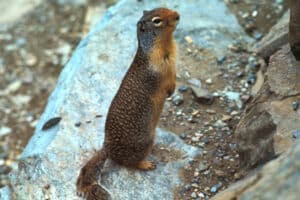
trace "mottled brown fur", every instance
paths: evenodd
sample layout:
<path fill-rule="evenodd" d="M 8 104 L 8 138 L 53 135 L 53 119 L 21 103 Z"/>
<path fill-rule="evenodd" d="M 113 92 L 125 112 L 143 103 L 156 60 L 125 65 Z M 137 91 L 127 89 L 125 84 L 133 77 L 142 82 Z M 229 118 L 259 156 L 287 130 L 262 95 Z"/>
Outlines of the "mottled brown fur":
<path fill-rule="evenodd" d="M 102 187 L 97 184 L 97 180 L 106 159 L 108 158 L 118 163 L 118 164 L 143 170 L 151 170 L 155 168 L 155 164 L 145 160 L 147 156 L 150 152 L 154 143 L 155 134 L 155 130 L 166 98 L 174 92 L 176 81 L 175 76 L 176 45 L 173 36 L 173 32 L 179 19 L 179 15 L 175 12 L 165 8 L 159 8 L 151 11 L 146 11 L 138 24 L 138 32 L 139 46 L 135 57 L 121 84 L 119 89 L 111 104 L 106 121 L 104 146 L 97 154 L 93 156 L 81 170 L 80 175 L 77 181 L 77 191 L 84 194 L 89 199 L 108 199 L 109 195 Z M 153 18 L 159 16 L 162 20 L 162 24 L 159 26 L 153 22 Z"/>

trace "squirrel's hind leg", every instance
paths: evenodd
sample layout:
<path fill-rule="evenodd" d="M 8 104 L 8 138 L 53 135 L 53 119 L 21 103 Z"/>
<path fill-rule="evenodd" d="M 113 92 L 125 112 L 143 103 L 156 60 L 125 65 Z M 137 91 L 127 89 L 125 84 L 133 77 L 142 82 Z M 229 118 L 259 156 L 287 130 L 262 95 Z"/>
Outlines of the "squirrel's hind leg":
<path fill-rule="evenodd" d="M 156 168 L 156 164 L 155 163 L 151 161 L 144 160 L 140 162 L 139 162 L 137 166 L 136 167 L 141 170 L 154 170 Z"/>

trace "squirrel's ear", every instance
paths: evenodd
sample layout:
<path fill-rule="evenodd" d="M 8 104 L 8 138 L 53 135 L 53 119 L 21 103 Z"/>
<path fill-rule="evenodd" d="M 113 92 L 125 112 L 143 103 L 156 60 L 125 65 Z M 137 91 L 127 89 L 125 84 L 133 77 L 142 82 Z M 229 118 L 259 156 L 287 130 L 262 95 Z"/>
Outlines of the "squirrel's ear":
<path fill-rule="evenodd" d="M 149 13 L 151 11 L 144 10 L 143 13 L 143 15 L 145 15 Z"/>

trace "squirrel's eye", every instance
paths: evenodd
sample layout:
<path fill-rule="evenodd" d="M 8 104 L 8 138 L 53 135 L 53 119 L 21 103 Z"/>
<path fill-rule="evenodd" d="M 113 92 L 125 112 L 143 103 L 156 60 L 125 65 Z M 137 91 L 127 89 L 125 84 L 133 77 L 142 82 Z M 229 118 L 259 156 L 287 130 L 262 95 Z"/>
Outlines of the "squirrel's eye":
<path fill-rule="evenodd" d="M 162 23 L 162 19 L 159 17 L 154 17 L 152 18 L 152 22 L 153 22 L 155 26 L 160 26 Z"/>

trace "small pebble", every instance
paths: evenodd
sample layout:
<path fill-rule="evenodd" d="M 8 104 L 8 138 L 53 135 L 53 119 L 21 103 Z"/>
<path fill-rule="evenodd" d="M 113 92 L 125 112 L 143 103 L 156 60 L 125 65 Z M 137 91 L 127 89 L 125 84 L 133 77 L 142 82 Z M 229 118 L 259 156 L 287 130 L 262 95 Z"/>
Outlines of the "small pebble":
<path fill-rule="evenodd" d="M 205 143 L 203 144 L 208 144 L 210 141 L 208 137 L 204 137 L 202 141 Z"/>
<path fill-rule="evenodd" d="M 172 99 L 172 103 L 177 106 L 181 105 L 184 101 L 183 97 L 181 95 L 177 94 L 173 96 Z"/>
<path fill-rule="evenodd" d="M 11 170 L 11 168 L 9 166 L 5 165 L 0 165 L 0 174 L 8 174 Z"/>
<path fill-rule="evenodd" d="M 244 72 L 242 71 L 240 71 L 236 73 L 236 77 L 240 78 L 244 76 Z"/>
<path fill-rule="evenodd" d="M 235 68 L 239 66 L 241 64 L 238 62 L 234 62 L 230 64 L 227 66 L 230 68 Z"/>
<path fill-rule="evenodd" d="M 216 111 L 211 109 L 207 109 L 206 112 L 206 113 L 211 114 L 216 114 Z"/>
<path fill-rule="evenodd" d="M 205 81 L 205 82 L 210 85 L 213 83 L 211 78 L 210 78 Z"/>
<path fill-rule="evenodd" d="M 193 186 L 191 187 L 198 187 L 198 185 L 196 185 L 200 182 L 199 181 L 197 178 L 193 178 L 191 181 L 191 183 L 195 183 L 191 185 Z"/>
<path fill-rule="evenodd" d="M 201 112 L 198 110 L 194 110 L 196 111 L 192 111 L 192 116 L 196 116 Z"/>
<path fill-rule="evenodd" d="M 80 127 L 81 126 L 81 122 L 76 122 L 75 125 L 76 127 Z"/>
<path fill-rule="evenodd" d="M 178 87 L 178 91 L 182 93 L 187 91 L 188 89 L 188 87 L 184 85 L 182 85 Z"/>
<path fill-rule="evenodd" d="M 226 93 L 225 91 L 225 95 L 229 100 L 238 101 L 240 98 L 240 93 L 231 91 L 227 91 Z"/>
<path fill-rule="evenodd" d="M 197 179 L 192 179 L 195 180 L 191 182 L 194 182 L 190 185 L 194 188 L 198 188 L 200 186 L 196 183 L 199 181 L 194 181 Z"/>
<path fill-rule="evenodd" d="M 294 139 L 298 139 L 300 136 L 300 130 L 295 130 L 297 131 L 293 131 L 292 134 L 292 135 Z"/>
<path fill-rule="evenodd" d="M 233 111 L 229 114 L 232 116 L 238 115 L 240 113 L 237 111 Z"/>
<path fill-rule="evenodd" d="M 5 164 L 5 160 L 1 159 L 0 160 L 0 166 L 4 165 Z M 1 174 L 1 173 L 0 172 L 0 174 Z"/>
<path fill-rule="evenodd" d="M 194 200 L 195 199 L 197 198 L 197 194 L 194 192 L 192 192 L 191 196 Z"/>
<path fill-rule="evenodd" d="M 257 17 L 258 13 L 257 9 L 256 11 L 255 9 L 252 13 L 252 17 Z"/>
<path fill-rule="evenodd" d="M 186 133 L 180 133 L 179 137 L 182 139 L 186 139 L 187 136 Z"/>
<path fill-rule="evenodd" d="M 246 102 L 250 99 L 250 95 L 242 95 L 241 98 L 244 102 Z"/>
<path fill-rule="evenodd" d="M 247 90 L 247 88 L 243 88 L 242 87 L 241 92 L 246 92 Z"/>
<path fill-rule="evenodd" d="M 220 182 L 211 187 L 210 192 L 212 193 L 216 193 L 222 185 L 222 183 Z"/>
<path fill-rule="evenodd" d="M 255 31 L 254 35 L 253 36 L 257 41 L 261 40 L 263 38 L 263 34 L 259 32 Z"/>
<path fill-rule="evenodd" d="M 24 38 L 18 38 L 16 41 L 16 45 L 20 47 L 25 45 L 26 43 L 26 39 Z"/>
<path fill-rule="evenodd" d="M 214 101 L 214 96 L 212 96 L 212 94 L 207 90 L 201 88 L 193 87 L 193 86 L 191 87 L 192 91 L 193 96 L 194 94 L 195 99 L 197 102 L 211 105 Z"/>
<path fill-rule="evenodd" d="M 256 58 L 253 56 L 249 56 L 248 61 L 248 63 L 255 63 L 256 62 Z"/>
<path fill-rule="evenodd" d="M 184 187 L 185 190 L 188 191 L 191 189 L 191 185 L 190 184 L 186 184 Z"/>
<path fill-rule="evenodd" d="M 249 33 L 255 30 L 256 28 L 255 21 L 250 19 L 250 21 L 249 19 L 245 25 L 245 30 Z"/>
<path fill-rule="evenodd" d="M 202 172 L 208 169 L 209 167 L 206 163 L 202 162 L 200 162 L 197 168 L 198 168 L 199 172 Z"/>
<path fill-rule="evenodd" d="M 13 83 L 9 84 L 7 88 L 8 92 L 12 92 L 11 93 L 15 92 L 21 87 L 22 83 L 20 80 L 16 80 L 18 81 L 14 81 Z"/>
<path fill-rule="evenodd" d="M 236 144 L 230 143 L 229 146 L 231 150 L 236 150 L 237 146 Z"/>
<path fill-rule="evenodd" d="M 232 116 L 228 115 L 223 115 L 222 120 L 223 121 L 225 122 L 230 120 L 231 118 L 232 120 Z"/>
<path fill-rule="evenodd" d="M 232 43 L 234 44 L 229 44 L 228 47 L 232 52 L 236 52 L 237 53 L 241 52 L 245 49 L 243 45 L 240 41 L 236 40 Z"/>
<path fill-rule="evenodd" d="M 230 158 L 230 156 L 226 155 L 228 156 L 224 156 L 223 159 L 225 160 L 229 160 Z"/>
<path fill-rule="evenodd" d="M 260 65 L 256 60 L 255 62 L 247 64 L 250 66 L 248 66 L 250 69 L 250 71 L 255 72 L 256 72 Z"/>
<path fill-rule="evenodd" d="M 215 172 L 218 177 L 225 177 L 226 175 L 226 173 L 224 171 L 216 169 Z"/>
<path fill-rule="evenodd" d="M 201 199 L 205 198 L 205 196 L 201 191 L 198 195 Z"/>
<path fill-rule="evenodd" d="M 193 41 L 191 37 L 189 36 L 185 36 L 185 38 L 184 38 L 187 43 L 189 44 L 193 43 Z"/>
<path fill-rule="evenodd" d="M 192 142 L 199 142 L 199 137 L 193 137 L 191 138 Z"/>
<path fill-rule="evenodd" d="M 247 83 L 250 84 L 254 84 L 256 81 L 256 75 L 254 74 L 250 74 L 247 78 Z"/>
<path fill-rule="evenodd" d="M 30 126 L 33 128 L 35 128 L 38 122 L 38 120 L 33 120 L 35 121 L 30 122 Z"/>
<path fill-rule="evenodd" d="M 183 112 L 181 108 L 180 111 L 179 109 L 176 113 L 176 116 L 182 116 L 183 114 Z"/>
<path fill-rule="evenodd" d="M 13 130 L 9 127 L 4 126 L 0 128 L 0 137 L 11 133 L 12 131 Z"/>
<path fill-rule="evenodd" d="M 218 57 L 217 58 L 217 64 L 221 65 L 222 64 L 225 62 L 226 58 L 227 57 L 223 55 Z"/>
<path fill-rule="evenodd" d="M 189 116 L 187 120 L 189 123 L 196 123 L 197 122 L 194 118 L 193 116 Z"/>
<path fill-rule="evenodd" d="M 222 128 L 226 126 L 227 126 L 227 124 L 221 120 L 219 120 L 215 122 L 213 126 L 217 128 Z"/>
<path fill-rule="evenodd" d="M 192 78 L 187 81 L 189 84 L 190 84 L 199 88 L 201 88 L 201 80 L 194 78 Z"/>
<path fill-rule="evenodd" d="M 237 180 L 241 178 L 242 174 L 238 173 L 235 173 L 234 176 L 235 179 Z"/>
<path fill-rule="evenodd" d="M 35 65 L 36 65 L 37 61 L 37 57 L 36 56 L 32 54 L 28 54 L 26 60 L 26 65 L 31 67 Z"/>
<path fill-rule="evenodd" d="M 209 175 L 210 174 L 210 170 L 207 170 L 202 173 L 205 175 Z"/>
<path fill-rule="evenodd" d="M 297 111 L 300 105 L 300 103 L 298 101 L 294 101 L 292 104 L 292 107 L 294 111 Z"/>
<path fill-rule="evenodd" d="M 45 122 L 42 128 L 42 130 L 47 130 L 53 127 L 58 124 L 61 120 L 63 118 L 59 117 L 54 117 L 48 120 L 46 121 L 48 122 Z"/>

